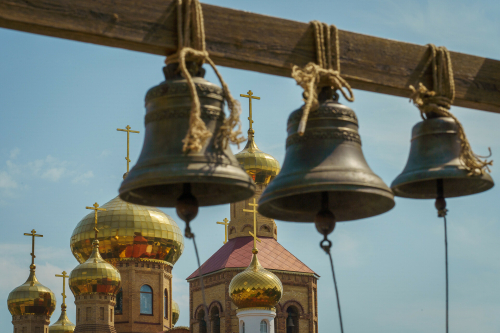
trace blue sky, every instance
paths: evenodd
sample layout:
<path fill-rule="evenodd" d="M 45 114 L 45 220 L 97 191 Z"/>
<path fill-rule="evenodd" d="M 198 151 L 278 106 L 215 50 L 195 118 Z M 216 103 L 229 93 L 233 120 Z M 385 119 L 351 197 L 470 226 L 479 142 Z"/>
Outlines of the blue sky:
<path fill-rule="evenodd" d="M 77 264 L 69 249 L 70 236 L 75 226 L 88 212 L 84 207 L 97 202 L 103 204 L 116 196 L 125 168 L 125 133 L 115 131 L 128 125 L 142 132 L 131 139 L 131 159 L 136 162 L 143 142 L 144 95 L 148 89 L 162 81 L 163 57 L 0 29 L 0 210 L 2 214 L 0 241 L 0 265 L 2 271 L 0 289 L 0 327 L 11 327 L 6 301 L 8 293 L 27 279 L 30 260 L 30 239 L 21 235 L 34 228 L 45 237 L 37 240 L 37 274 L 41 282 L 59 295 L 63 288 L 54 274 L 72 270 Z M 444 332 L 444 257 L 442 220 L 438 219 L 432 201 L 418 201 L 398 198 L 394 209 L 381 216 L 338 225 L 331 238 L 346 332 Z M 305 22 L 315 19 L 337 25 L 340 29 L 418 44 L 435 43 L 454 51 L 500 59 L 500 2 L 491 0 L 466 1 L 454 0 L 412 1 L 378 1 L 356 0 L 345 2 L 321 1 L 248 1 L 232 0 L 207 3 Z M 500 288 L 498 283 L 500 271 L 499 187 L 495 187 L 487 193 L 449 200 L 450 330 L 456 333 L 500 332 Z M 411 128 L 420 119 L 419 112 L 405 99 L 355 90 L 356 101 L 349 104 L 358 114 L 364 154 L 371 168 L 388 184 L 402 171 L 407 158 Z M 262 99 L 253 103 L 256 141 L 261 149 L 283 162 L 287 115 L 301 105 L 301 90 L 291 79 L 219 67 L 234 96 L 251 90 Z M 318 246 L 320 238 L 312 224 L 278 222 L 278 241 L 319 274 L 319 332 L 339 332 L 333 288 L 327 258 Z M 475 152 L 482 154 L 491 146 L 494 161 L 500 153 L 500 115 L 454 107 L 452 111 L 462 121 Z M 229 216 L 229 205 L 201 208 L 192 228 L 198 236 L 203 262 L 222 245 L 225 230 L 214 223 Z M 174 298 L 180 304 L 181 314 L 178 325 L 188 325 L 188 286 L 184 279 L 196 269 L 192 243 L 187 240 L 184 253 L 174 268 Z M 71 294 L 67 299 L 70 318 L 75 321 L 73 298 Z M 182 227 L 183 223 L 172 209 L 164 209 Z M 216 76 L 208 68 L 207 79 L 217 84 Z M 58 295 L 58 308 L 51 319 L 55 323 L 60 312 Z M 240 97 L 245 114 L 248 103 Z M 498 180 L 496 164 L 491 175 Z"/>

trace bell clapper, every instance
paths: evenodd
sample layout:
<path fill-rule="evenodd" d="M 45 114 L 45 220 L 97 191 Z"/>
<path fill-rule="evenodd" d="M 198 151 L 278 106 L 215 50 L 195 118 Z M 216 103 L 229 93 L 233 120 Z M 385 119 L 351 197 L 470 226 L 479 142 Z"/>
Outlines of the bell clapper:
<path fill-rule="evenodd" d="M 343 325 L 342 320 L 340 303 L 338 289 L 335 275 L 334 270 L 333 259 L 331 253 L 332 242 L 326 237 L 334 230 L 336 222 L 334 214 L 330 211 L 328 203 L 328 192 L 321 192 L 321 210 L 317 214 L 315 218 L 315 223 L 316 229 L 325 237 L 320 243 L 320 247 L 326 252 L 329 257 L 330 261 L 333 279 L 336 295 L 341 333 L 343 333 Z"/>
<path fill-rule="evenodd" d="M 176 207 L 176 211 L 178 215 L 181 219 L 185 221 L 186 225 L 185 230 L 185 234 L 186 238 L 193 238 L 194 236 L 191 231 L 189 224 L 197 215 L 199 206 L 196 197 L 192 194 L 191 189 L 191 183 L 183 183 L 183 192 L 177 200 Z"/>
<path fill-rule="evenodd" d="M 334 229 L 336 223 L 334 214 L 331 211 L 328 206 L 328 192 L 321 192 L 321 210 L 317 214 L 315 218 L 315 225 L 318 232 L 324 235 L 324 240 L 319 244 L 328 254 L 329 250 L 325 250 L 322 244 L 327 240 L 327 235 L 331 233 Z M 327 241 L 330 242 L 330 248 L 331 246 L 331 241 Z"/>
<path fill-rule="evenodd" d="M 196 197 L 192 194 L 191 187 L 191 183 L 183 183 L 183 193 L 178 197 L 176 205 L 176 211 L 178 215 L 181 219 L 185 221 L 186 225 L 185 230 L 185 237 L 193 240 L 193 243 L 198 266 L 198 271 L 200 284 L 202 293 L 203 303 L 204 304 L 206 313 L 208 313 L 208 309 L 206 306 L 205 293 L 204 286 L 203 277 L 199 255 L 195 239 L 195 235 L 191 232 L 190 223 L 197 215 L 199 206 Z M 208 326 L 208 327 L 210 331 L 210 326 Z"/>

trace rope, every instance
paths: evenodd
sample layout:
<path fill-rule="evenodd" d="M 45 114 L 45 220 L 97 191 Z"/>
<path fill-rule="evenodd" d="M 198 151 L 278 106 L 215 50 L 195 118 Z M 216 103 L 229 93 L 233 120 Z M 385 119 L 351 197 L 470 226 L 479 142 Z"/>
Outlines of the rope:
<path fill-rule="evenodd" d="M 227 85 L 211 59 L 206 49 L 203 15 L 201 5 L 199 0 L 183 0 L 177 0 L 177 21 L 178 49 L 176 53 L 169 55 L 165 61 L 165 64 L 178 63 L 182 74 L 187 81 L 192 99 L 188 133 L 184 139 L 183 152 L 193 151 L 198 152 L 212 135 L 201 118 L 201 106 L 200 102 L 193 79 L 186 66 L 186 61 L 191 61 L 196 62 L 200 66 L 206 62 L 212 67 L 222 86 L 224 98 L 227 102 L 230 113 L 228 117 L 220 128 L 215 141 L 216 147 L 223 146 L 221 147 L 226 148 L 229 141 L 232 143 L 239 144 L 245 140 L 241 135 L 241 124 L 240 120 L 241 108 L 239 102 L 232 97 Z"/>
<path fill-rule="evenodd" d="M 329 26 L 318 21 L 311 21 L 310 24 L 314 29 L 316 52 L 316 63 L 310 61 L 305 67 L 301 68 L 295 64 L 292 69 L 292 76 L 296 81 L 304 90 L 304 99 L 305 105 L 303 108 L 303 112 L 298 129 L 299 136 L 304 134 L 308 117 L 310 111 L 316 110 L 319 106 L 318 95 L 323 87 L 331 87 L 335 90 L 340 90 L 343 96 L 350 102 L 354 101 L 354 96 L 351 88 L 347 81 L 340 76 L 339 48 L 338 29 L 333 25 Z M 334 55 L 332 51 L 332 44 L 334 44 L 335 50 Z"/>
<path fill-rule="evenodd" d="M 331 241 L 327 239 L 325 234 L 325 239 L 320 242 L 320 246 L 327 254 L 329 256 L 331 267 L 333 279 L 336 295 L 338 310 L 340 326 L 341 333 L 343 333 L 343 324 L 340 305 L 339 294 L 335 275 L 334 268 L 333 260 L 330 249 L 331 249 L 332 245 Z"/>
<path fill-rule="evenodd" d="M 458 130 L 458 134 L 460 142 L 460 160 L 465 167 L 469 171 L 468 176 L 485 174 L 486 171 L 491 172 L 488 166 L 492 166 L 493 162 L 485 159 L 491 156 L 491 149 L 489 148 L 490 156 L 481 156 L 474 153 L 466 136 L 463 126 L 459 121 L 449 110 L 454 99 L 455 95 L 455 90 L 454 79 L 451 60 L 449 51 L 444 46 L 438 47 L 432 44 L 428 44 L 429 50 L 429 57 L 420 74 L 420 78 L 428 68 L 431 67 L 432 77 L 432 87 L 435 91 L 431 91 L 420 82 L 417 90 L 413 85 L 408 86 L 412 91 L 410 99 L 420 111 L 422 119 L 426 119 L 437 116 L 442 117 L 450 117 L 456 122 Z"/>
<path fill-rule="evenodd" d="M 447 232 L 447 225 L 446 214 L 445 212 L 443 216 L 444 221 L 444 225 L 445 243 L 445 260 L 446 280 L 446 333 L 448 333 L 449 325 L 449 291 L 448 270 L 448 253 Z"/>

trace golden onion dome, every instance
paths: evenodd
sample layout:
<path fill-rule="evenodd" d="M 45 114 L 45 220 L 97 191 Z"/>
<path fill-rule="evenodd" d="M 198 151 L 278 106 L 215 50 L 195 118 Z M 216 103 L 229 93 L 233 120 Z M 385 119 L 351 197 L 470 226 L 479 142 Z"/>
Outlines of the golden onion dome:
<path fill-rule="evenodd" d="M 258 250 L 254 249 L 252 261 L 248 267 L 242 272 L 233 277 L 229 286 L 229 293 L 233 302 L 239 309 L 255 307 L 265 307 L 270 308 L 275 306 L 281 299 L 283 292 L 283 287 L 281 282 L 276 275 L 262 267 L 258 260 L 257 255 Z"/>
<path fill-rule="evenodd" d="M 169 216 L 156 208 L 128 203 L 117 197 L 100 207 L 107 210 L 99 212 L 97 226 L 99 230 L 98 237 L 100 244 L 99 250 L 101 255 L 105 260 L 114 264 L 117 261 L 124 260 L 137 259 L 162 262 L 174 265 L 181 255 L 184 248 L 184 240 L 180 229 L 174 220 Z M 70 243 L 73 254 L 80 263 L 88 259 L 92 251 L 92 242 L 94 238 L 94 212 L 91 212 L 80 221 L 73 232 Z"/>
<path fill-rule="evenodd" d="M 248 132 L 248 141 L 244 149 L 235 155 L 242 168 L 251 176 L 256 184 L 266 185 L 277 176 L 280 170 L 279 162 L 271 155 L 263 152 L 258 148 L 254 140 L 254 130 L 250 129 Z"/>
<path fill-rule="evenodd" d="M 75 296 L 86 294 L 92 294 L 97 293 L 102 294 L 115 295 L 118 293 L 121 283 L 121 277 L 119 272 L 115 267 L 104 260 L 99 253 L 99 242 L 94 239 L 93 246 L 93 250 L 89 258 L 83 263 L 77 266 L 71 273 L 69 279 L 69 286 Z"/>
<path fill-rule="evenodd" d="M 49 333 L 73 333 L 75 329 L 75 325 L 71 322 L 67 316 L 66 312 L 66 308 L 65 305 L 62 309 L 62 311 L 58 321 L 49 327 Z"/>
<path fill-rule="evenodd" d="M 172 301 L 172 326 L 174 326 L 178 320 L 180 315 L 180 310 L 178 305 L 173 299 Z"/>
<path fill-rule="evenodd" d="M 10 292 L 7 302 L 9 311 L 13 315 L 25 315 L 30 314 L 51 316 L 55 309 L 56 305 L 56 300 L 52 291 L 48 288 L 42 285 L 36 278 L 35 271 L 36 266 L 34 264 L 30 266 L 30 275 L 24 284 L 16 288 Z"/>

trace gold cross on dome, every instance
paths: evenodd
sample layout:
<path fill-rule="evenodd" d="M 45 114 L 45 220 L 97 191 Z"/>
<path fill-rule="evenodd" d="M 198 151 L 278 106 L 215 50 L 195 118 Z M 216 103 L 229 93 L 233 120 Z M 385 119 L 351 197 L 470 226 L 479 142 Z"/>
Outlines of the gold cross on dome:
<path fill-rule="evenodd" d="M 97 228 L 97 221 L 98 211 L 105 211 L 107 210 L 103 208 L 99 208 L 99 204 L 97 202 L 91 207 L 87 206 L 86 209 L 90 209 L 94 210 L 95 214 L 94 216 L 95 218 L 95 228 L 94 226 L 95 234 L 95 240 L 97 240 L 97 235 L 99 231 Z"/>
<path fill-rule="evenodd" d="M 31 264 L 33 267 L 34 263 L 34 259 L 36 258 L 35 253 L 35 237 L 43 237 L 43 235 L 37 234 L 35 229 L 32 229 L 31 233 L 24 233 L 25 236 L 31 236 L 32 238 L 32 251 L 30 255 L 32 256 L 32 262 Z"/>
<path fill-rule="evenodd" d="M 253 249 L 256 250 L 256 241 L 261 242 L 261 241 L 257 236 L 256 227 L 257 223 L 256 219 L 257 215 L 257 210 L 258 204 L 256 204 L 255 199 L 254 197 L 253 199 L 253 203 L 249 203 L 249 206 L 253 206 L 253 210 L 243 209 L 244 212 L 249 212 L 253 213 L 254 220 L 253 223 L 254 228 L 254 232 L 249 232 L 250 235 L 254 238 L 253 243 Z"/>
<path fill-rule="evenodd" d="M 61 295 L 63 296 L 63 300 L 62 307 L 66 308 L 65 300 L 66 296 L 65 289 L 65 279 L 69 277 L 65 271 L 63 271 L 61 276 L 57 274 L 54 276 L 58 277 L 62 277 L 63 279 L 63 293 Z"/>
<path fill-rule="evenodd" d="M 253 120 L 252 119 L 252 99 L 260 100 L 260 97 L 254 96 L 251 90 L 249 90 L 247 94 L 249 95 L 240 94 L 240 97 L 245 97 L 249 99 L 249 115 L 248 119 L 249 121 L 249 129 L 252 129 Z"/>
<path fill-rule="evenodd" d="M 122 131 L 127 132 L 127 155 L 125 159 L 126 159 L 127 163 L 127 174 L 129 171 L 129 164 L 131 161 L 129 158 L 129 138 L 130 133 L 141 133 L 138 131 L 133 131 L 129 125 L 128 126 L 127 124 L 126 129 L 121 129 L 117 128 L 117 131 Z"/>
<path fill-rule="evenodd" d="M 228 239 L 228 227 L 229 221 L 226 217 L 223 221 L 224 222 L 215 222 L 218 224 L 224 225 L 225 227 L 225 240 L 224 240 L 223 244 L 226 244 Z"/>

